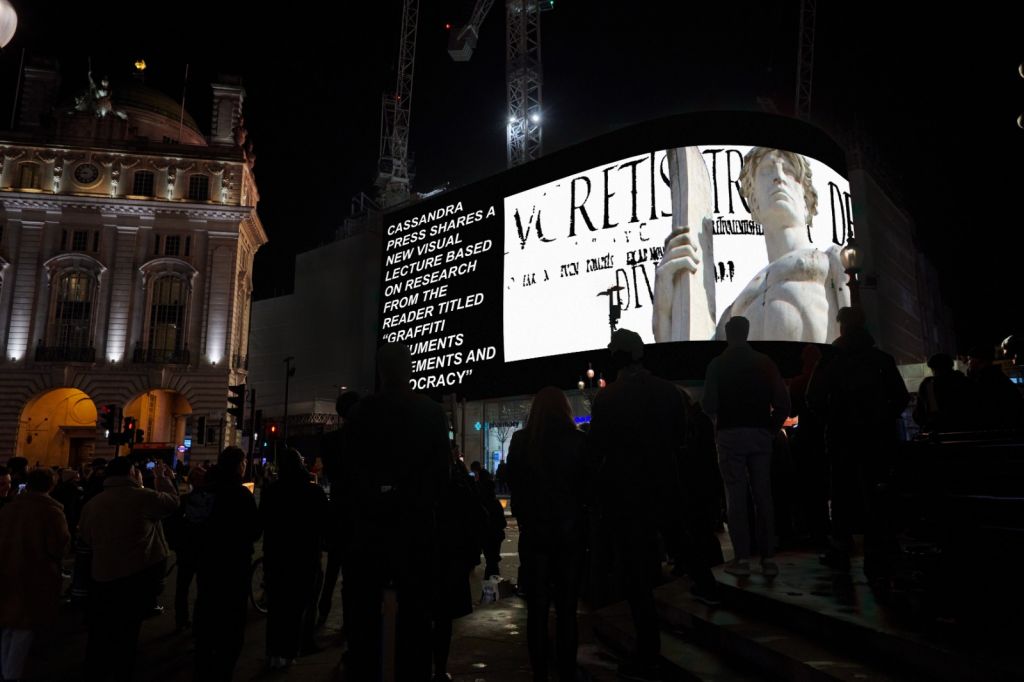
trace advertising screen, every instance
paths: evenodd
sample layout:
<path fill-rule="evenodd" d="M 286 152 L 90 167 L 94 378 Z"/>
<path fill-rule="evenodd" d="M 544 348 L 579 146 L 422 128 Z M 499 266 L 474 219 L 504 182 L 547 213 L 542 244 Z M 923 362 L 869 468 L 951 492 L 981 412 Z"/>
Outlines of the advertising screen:
<path fill-rule="evenodd" d="M 511 373 L 533 360 L 605 348 L 614 328 L 630 328 L 651 344 L 724 339 L 724 323 L 740 314 L 750 321 L 750 340 L 829 343 L 838 335 L 834 314 L 850 300 L 838 252 L 854 229 L 849 184 L 838 169 L 810 155 L 774 146 L 704 144 L 650 150 L 533 182 L 525 172 L 504 183 L 500 177 L 389 214 L 385 217 L 380 342 L 405 342 L 413 352 L 413 386 L 418 390 L 448 391 L 498 366 Z"/>

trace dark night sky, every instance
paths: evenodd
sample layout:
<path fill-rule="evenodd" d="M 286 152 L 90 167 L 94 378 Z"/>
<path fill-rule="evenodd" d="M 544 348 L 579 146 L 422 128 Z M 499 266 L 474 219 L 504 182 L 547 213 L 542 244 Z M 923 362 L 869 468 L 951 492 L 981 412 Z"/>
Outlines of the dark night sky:
<path fill-rule="evenodd" d="M 246 119 L 258 158 L 256 172 L 262 200 L 258 209 L 271 240 L 257 256 L 256 287 L 259 298 L 291 290 L 294 254 L 330 240 L 348 212 L 348 198 L 371 185 L 378 152 L 381 93 L 394 87 L 400 0 L 325 5 L 293 2 L 271 12 L 254 3 L 184 1 L 162 4 L 12 0 L 20 13 L 19 33 L 0 56 L 0 112 L 9 112 L 20 53 L 59 55 L 69 93 L 84 88 L 87 57 L 117 85 L 137 55 L 148 60 L 148 81 L 176 98 L 181 94 L 185 63 L 191 64 L 186 106 L 205 130 L 209 119 L 209 82 L 217 72 L 240 73 L 247 90 Z M 821 3 L 818 10 L 812 121 L 830 130 L 861 124 L 918 227 L 919 243 L 941 270 L 944 299 L 954 308 L 961 345 L 1024 331 L 1024 315 L 1018 299 L 1024 135 L 1014 121 L 1024 110 L 1024 80 L 1016 72 L 1024 56 L 1018 31 L 1023 15 L 1011 5 L 944 13 L 933 6 L 903 15 L 900 3 Z M 800 2 L 632 3 L 565 0 L 542 17 L 546 151 L 552 151 L 629 124 L 674 113 L 704 109 L 756 109 L 756 96 L 771 97 L 784 114 L 793 109 Z M 452 63 L 446 52 L 445 21 L 458 25 L 469 16 L 473 0 L 426 0 L 421 7 L 410 144 L 418 172 L 415 188 L 424 191 L 450 181 L 455 187 L 501 171 L 504 166 L 504 3 L 496 2 L 471 63 Z M 310 189 L 306 168 L 318 179 Z"/>

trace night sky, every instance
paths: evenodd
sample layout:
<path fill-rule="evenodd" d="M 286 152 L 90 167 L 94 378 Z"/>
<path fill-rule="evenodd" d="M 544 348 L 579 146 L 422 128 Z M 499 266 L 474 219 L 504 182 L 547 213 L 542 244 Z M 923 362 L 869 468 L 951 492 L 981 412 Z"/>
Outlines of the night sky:
<path fill-rule="evenodd" d="M 208 131 L 211 81 L 218 72 L 241 74 L 247 91 L 246 120 L 257 153 L 256 176 L 262 199 L 258 209 L 271 241 L 258 254 L 254 282 L 258 299 L 291 291 L 294 254 L 329 241 L 349 211 L 349 198 L 372 186 L 378 154 L 381 94 L 394 87 L 401 0 L 354 3 L 282 3 L 275 12 L 257 8 L 265 5 L 222 1 L 155 3 L 12 0 L 20 14 L 19 32 L 0 56 L 0 109 L 6 129 L 21 51 L 60 58 L 67 98 L 85 88 L 88 57 L 96 75 L 110 74 L 116 103 L 118 79 L 127 79 L 136 56 L 148 61 L 147 81 L 177 100 L 185 88 L 187 109 Z M 1020 295 L 1024 133 L 1015 122 L 1024 111 L 1024 79 L 1016 72 L 1024 56 L 1020 6 L 978 4 L 945 13 L 931 5 L 906 15 L 901 3 L 818 3 L 812 121 L 830 131 L 860 126 L 882 166 L 878 175 L 916 221 L 920 246 L 941 270 L 944 300 L 953 307 L 961 346 L 1024 332 Z M 563 1 L 543 15 L 544 143 L 549 152 L 633 123 L 675 113 L 711 109 L 757 109 L 757 97 L 771 98 L 782 114 L 793 111 L 800 2 L 667 3 Z M 471 63 L 454 63 L 447 55 L 446 21 L 458 26 L 470 15 L 472 0 L 423 0 L 420 14 L 410 147 L 415 157 L 415 190 L 463 185 L 501 171 L 505 163 L 504 3 L 496 2 Z M 304 168 L 318 179 L 310 191 Z"/>

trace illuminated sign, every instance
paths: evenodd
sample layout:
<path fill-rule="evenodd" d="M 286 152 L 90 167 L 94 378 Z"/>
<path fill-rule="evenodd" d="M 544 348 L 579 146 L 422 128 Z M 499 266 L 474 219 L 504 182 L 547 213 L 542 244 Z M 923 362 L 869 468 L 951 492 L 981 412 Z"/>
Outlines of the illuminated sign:
<path fill-rule="evenodd" d="M 850 301 L 838 253 L 854 230 L 850 188 L 832 144 L 811 145 L 804 130 L 789 137 L 771 134 L 772 126 L 787 126 L 774 119 L 765 127 L 773 143 L 753 147 L 754 132 L 707 133 L 702 143 L 656 148 L 629 155 L 608 155 L 605 164 L 591 159 L 573 168 L 573 154 L 562 154 L 558 173 L 544 172 L 546 160 L 385 215 L 379 342 L 402 342 L 412 350 L 414 390 L 444 393 L 509 363 L 604 349 L 614 328 L 632 329 L 648 344 L 723 339 L 727 320 L 738 315 L 750 320 L 750 340 L 830 343 L 837 335 L 836 312 Z M 729 144 L 731 134 L 748 140 L 746 144 Z"/>

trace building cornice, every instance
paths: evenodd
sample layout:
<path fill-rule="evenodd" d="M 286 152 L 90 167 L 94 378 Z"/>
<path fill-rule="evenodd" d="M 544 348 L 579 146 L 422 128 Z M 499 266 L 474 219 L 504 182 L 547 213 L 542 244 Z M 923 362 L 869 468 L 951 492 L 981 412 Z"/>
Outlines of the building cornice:
<path fill-rule="evenodd" d="M 128 216 L 145 216 L 149 217 L 170 216 L 204 220 L 243 221 L 255 214 L 255 208 L 248 206 L 233 206 L 214 204 L 114 198 L 110 197 L 94 197 L 54 194 L 27 193 L 19 191 L 0 191 L 0 204 L 7 208 L 27 210 L 53 210 L 55 205 L 63 209 L 101 209 L 104 214 Z"/>

